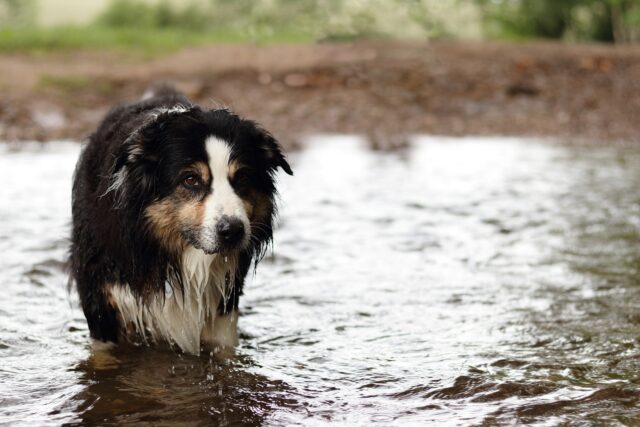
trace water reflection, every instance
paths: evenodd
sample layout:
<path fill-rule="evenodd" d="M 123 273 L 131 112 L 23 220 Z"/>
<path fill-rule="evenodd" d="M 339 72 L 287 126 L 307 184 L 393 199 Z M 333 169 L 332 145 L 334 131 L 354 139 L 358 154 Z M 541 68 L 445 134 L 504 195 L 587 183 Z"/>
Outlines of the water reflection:
<path fill-rule="evenodd" d="M 251 372 L 252 362 L 246 355 L 223 360 L 213 357 L 195 357 L 131 346 L 121 346 L 111 349 L 93 350 L 88 358 L 80 362 L 74 369 L 81 374 L 78 383 L 85 384 L 83 390 L 69 400 L 68 405 L 76 406 L 74 411 L 80 415 L 78 421 L 91 424 L 99 424 L 106 421 L 116 423 L 156 423 L 172 420 L 190 424 L 208 423 L 214 418 L 220 425 L 261 425 L 276 409 L 296 411 L 295 393 L 284 382 L 271 380 L 262 375 Z"/>

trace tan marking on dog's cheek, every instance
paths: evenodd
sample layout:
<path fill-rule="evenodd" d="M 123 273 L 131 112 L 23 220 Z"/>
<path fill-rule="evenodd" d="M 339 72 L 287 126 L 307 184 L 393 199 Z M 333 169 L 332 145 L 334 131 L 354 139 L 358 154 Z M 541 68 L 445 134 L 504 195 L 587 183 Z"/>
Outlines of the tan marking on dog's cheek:
<path fill-rule="evenodd" d="M 181 208 L 179 212 L 179 222 L 184 226 L 190 228 L 196 228 L 201 226 L 204 220 L 205 208 L 204 200 L 202 201 L 194 201 L 184 204 Z"/>
<path fill-rule="evenodd" d="M 253 202 L 247 199 L 242 199 L 243 206 L 247 215 L 247 217 L 251 220 L 253 216 L 254 208 Z"/>
<path fill-rule="evenodd" d="M 181 250 L 184 245 L 180 231 L 181 229 L 179 219 L 176 214 L 176 201 L 171 199 L 167 199 L 158 202 L 154 202 L 146 208 L 145 213 L 149 226 L 151 232 L 155 238 L 159 240 L 165 249 L 176 252 Z"/>
<path fill-rule="evenodd" d="M 177 187 L 172 198 L 175 200 L 174 203 L 175 205 L 179 205 L 182 203 L 189 203 L 193 198 L 193 192 L 183 186 L 178 186 L 180 187 Z"/>

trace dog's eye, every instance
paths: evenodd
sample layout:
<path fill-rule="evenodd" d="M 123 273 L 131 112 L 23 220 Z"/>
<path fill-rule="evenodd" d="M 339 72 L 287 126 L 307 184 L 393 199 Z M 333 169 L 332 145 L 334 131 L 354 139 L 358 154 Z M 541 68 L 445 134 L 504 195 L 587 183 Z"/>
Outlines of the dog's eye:
<path fill-rule="evenodd" d="M 195 188 L 199 186 L 200 185 L 200 181 L 196 175 L 190 174 L 186 175 L 183 179 L 183 185 L 188 188 Z"/>
<path fill-rule="evenodd" d="M 232 186 L 236 189 L 243 189 L 250 186 L 251 182 L 251 179 L 248 173 L 248 172 L 243 169 L 243 170 L 238 171 L 233 178 L 231 182 Z"/>

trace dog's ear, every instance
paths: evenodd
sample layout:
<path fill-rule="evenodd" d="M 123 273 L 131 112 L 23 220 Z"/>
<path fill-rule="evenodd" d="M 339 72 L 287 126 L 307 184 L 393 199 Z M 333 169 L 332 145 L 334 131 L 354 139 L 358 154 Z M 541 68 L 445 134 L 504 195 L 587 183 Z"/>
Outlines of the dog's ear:
<path fill-rule="evenodd" d="M 113 192 L 121 205 L 127 200 L 131 201 L 141 194 L 149 194 L 149 190 L 154 186 L 154 173 L 158 159 L 154 149 L 157 138 L 161 135 L 166 124 L 166 120 L 169 116 L 165 113 L 151 115 L 149 120 L 134 130 L 121 145 L 116 156 L 111 175 L 111 182 L 107 192 Z"/>
<path fill-rule="evenodd" d="M 263 150 L 265 161 L 266 159 L 268 165 L 275 169 L 279 167 L 289 175 L 293 175 L 293 172 L 284 155 L 281 147 L 274 137 L 268 132 L 266 130 L 260 129 L 259 148 Z"/>
<path fill-rule="evenodd" d="M 123 143 L 119 149 L 113 172 L 117 172 L 128 165 L 134 165 L 140 161 L 153 162 L 154 158 L 152 151 L 154 141 L 161 133 L 169 116 L 166 112 L 152 113 L 147 121 L 132 131 Z"/>
<path fill-rule="evenodd" d="M 119 208 L 127 205 L 134 204 L 140 201 L 138 196 L 147 192 L 153 186 L 153 175 L 150 171 L 149 164 L 143 159 L 144 155 L 144 145 L 141 135 L 136 134 L 131 136 L 123 143 L 118 152 L 111 174 L 109 186 L 105 194 L 112 193 L 115 200 L 115 206 Z"/>
<path fill-rule="evenodd" d="M 144 141 L 139 129 L 129 136 L 121 146 L 118 151 L 114 165 L 113 173 L 117 173 L 127 166 L 136 163 L 144 154 Z"/>
<path fill-rule="evenodd" d="M 132 132 L 121 146 L 115 165 L 115 172 L 126 165 L 142 161 L 148 165 L 158 161 L 159 157 L 158 149 L 163 145 L 159 143 L 162 138 L 166 136 L 166 130 L 170 123 L 176 123 L 176 117 L 187 115 L 197 115 L 201 111 L 197 108 L 189 105 L 183 105 L 179 104 L 170 108 L 161 108 L 149 111 L 146 121 Z"/>

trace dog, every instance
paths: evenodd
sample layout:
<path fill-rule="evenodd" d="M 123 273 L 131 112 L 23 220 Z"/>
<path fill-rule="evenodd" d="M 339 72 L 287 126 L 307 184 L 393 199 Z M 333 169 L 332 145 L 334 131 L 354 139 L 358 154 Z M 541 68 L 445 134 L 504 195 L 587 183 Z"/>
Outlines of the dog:
<path fill-rule="evenodd" d="M 198 354 L 205 348 L 233 348 L 237 343 L 238 303 L 248 271 L 258 263 L 271 243 L 276 211 L 276 174 L 278 170 L 293 174 L 281 147 L 271 134 L 254 122 L 240 117 L 227 109 L 202 109 L 171 87 L 163 86 L 146 95 L 138 102 L 119 106 L 110 111 L 81 152 L 73 179 L 72 200 L 72 231 L 70 253 L 71 281 L 75 284 L 91 336 L 95 340 L 107 342 L 131 342 L 139 344 L 166 344 L 185 353 Z"/>

